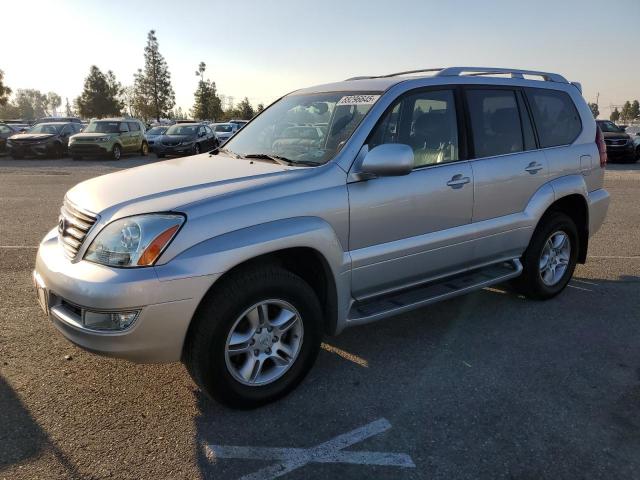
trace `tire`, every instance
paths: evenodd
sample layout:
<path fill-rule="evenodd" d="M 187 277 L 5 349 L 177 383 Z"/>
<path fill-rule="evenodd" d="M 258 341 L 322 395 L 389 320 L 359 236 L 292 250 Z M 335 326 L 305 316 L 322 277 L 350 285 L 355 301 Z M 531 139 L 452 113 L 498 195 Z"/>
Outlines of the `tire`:
<path fill-rule="evenodd" d="M 53 158 L 56 159 L 62 159 L 64 156 L 64 150 L 61 144 L 56 144 L 53 149 Z"/>
<path fill-rule="evenodd" d="M 514 284 L 517 290 L 529 298 L 539 300 L 544 300 L 552 298 L 559 294 L 566 287 L 572 276 L 577 262 L 579 244 L 577 228 L 573 220 L 565 214 L 560 212 L 550 212 L 541 219 L 522 258 L 523 270 L 521 276 L 515 279 Z M 548 241 L 557 242 L 562 238 L 560 234 L 564 234 L 569 244 L 569 252 L 558 254 L 552 253 L 546 257 L 549 266 L 554 263 L 554 258 L 561 263 L 552 268 L 555 273 L 551 274 L 550 269 L 546 269 L 543 275 L 542 270 L 545 252 L 550 252 L 546 249 Z M 566 259 L 566 268 L 562 272 L 562 265 Z M 557 248 L 552 251 L 561 251 Z"/>
<path fill-rule="evenodd" d="M 233 273 L 218 287 L 209 292 L 204 298 L 194 316 L 185 345 L 183 360 L 191 376 L 201 389 L 216 400 L 232 408 L 255 408 L 276 400 L 290 392 L 301 382 L 313 365 L 319 352 L 322 335 L 322 319 L 320 303 L 312 288 L 300 277 L 276 265 L 263 265 L 239 270 Z M 278 341 L 273 349 L 273 356 L 281 360 L 283 350 L 278 346 L 299 345 L 288 349 L 293 354 L 285 366 L 278 365 L 271 359 L 263 361 L 261 370 L 255 368 L 256 357 L 262 359 L 272 353 L 269 344 Z M 231 333 L 240 331 L 244 321 L 244 328 L 239 337 L 250 335 L 245 338 L 248 352 L 232 355 L 226 350 L 232 338 Z M 269 334 L 263 325 L 274 325 L 279 318 L 285 318 L 293 312 L 298 312 L 293 318 L 293 323 L 279 339 L 276 335 L 280 332 L 276 326 Z M 267 307 L 268 317 L 274 323 L 264 322 L 260 333 L 255 306 L 265 301 L 274 302 Z M 247 371 L 249 378 L 240 379 L 242 370 Z M 252 312 L 256 327 L 249 321 Z M 254 366 L 244 370 L 242 365 Z"/>
<path fill-rule="evenodd" d="M 146 141 L 143 141 L 141 146 L 140 153 L 141 156 L 147 156 L 149 153 L 149 147 Z"/>
<path fill-rule="evenodd" d="M 193 149 L 193 155 L 197 155 L 200 154 L 201 150 L 200 144 L 196 143 L 195 142 Z"/>
<path fill-rule="evenodd" d="M 111 155 L 111 159 L 117 161 L 121 160 L 122 155 L 122 151 L 121 147 L 117 144 L 115 144 L 112 149 Z"/>

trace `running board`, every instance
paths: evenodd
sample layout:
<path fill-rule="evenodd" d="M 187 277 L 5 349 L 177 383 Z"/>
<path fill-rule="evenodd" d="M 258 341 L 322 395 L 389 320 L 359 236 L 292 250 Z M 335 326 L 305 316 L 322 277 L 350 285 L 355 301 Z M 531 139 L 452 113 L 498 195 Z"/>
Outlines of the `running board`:
<path fill-rule="evenodd" d="M 356 302 L 352 305 L 347 322 L 348 326 L 368 323 L 447 299 L 489 286 L 500 283 L 520 275 L 523 268 L 519 259 L 514 259 L 480 268 L 397 292 Z"/>

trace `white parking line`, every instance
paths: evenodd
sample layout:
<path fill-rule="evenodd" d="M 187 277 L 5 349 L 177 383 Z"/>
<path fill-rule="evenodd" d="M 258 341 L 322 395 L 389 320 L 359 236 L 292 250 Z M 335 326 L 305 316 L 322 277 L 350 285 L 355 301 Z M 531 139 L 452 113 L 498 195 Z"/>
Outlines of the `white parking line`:
<path fill-rule="evenodd" d="M 270 480 L 284 475 L 310 463 L 342 463 L 362 465 L 371 465 L 407 468 L 415 468 L 415 464 L 409 455 L 400 453 L 359 451 L 346 453 L 343 449 L 390 429 L 391 425 L 386 419 L 382 418 L 362 427 L 336 437 L 315 447 L 307 449 L 294 448 L 245 447 L 239 446 L 205 445 L 205 450 L 208 458 L 226 458 L 256 460 L 275 460 L 279 462 L 242 477 L 241 480 Z"/>
<path fill-rule="evenodd" d="M 0 245 L 0 249 L 36 249 L 39 247 L 37 246 L 27 246 L 9 245 Z"/>

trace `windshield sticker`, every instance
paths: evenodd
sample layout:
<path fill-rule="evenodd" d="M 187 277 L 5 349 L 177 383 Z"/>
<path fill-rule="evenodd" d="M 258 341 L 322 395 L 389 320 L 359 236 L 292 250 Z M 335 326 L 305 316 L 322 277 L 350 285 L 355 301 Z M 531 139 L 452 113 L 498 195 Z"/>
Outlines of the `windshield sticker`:
<path fill-rule="evenodd" d="M 370 105 L 375 103 L 380 97 L 380 95 L 353 95 L 349 96 L 343 96 L 337 103 L 337 105 Z"/>

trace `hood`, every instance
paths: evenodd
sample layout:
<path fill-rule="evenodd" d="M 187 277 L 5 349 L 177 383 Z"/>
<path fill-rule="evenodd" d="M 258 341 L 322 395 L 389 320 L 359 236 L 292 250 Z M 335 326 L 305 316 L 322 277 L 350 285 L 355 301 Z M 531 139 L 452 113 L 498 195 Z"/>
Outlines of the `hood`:
<path fill-rule="evenodd" d="M 96 139 L 98 138 L 115 136 L 118 134 L 116 133 L 98 133 L 82 132 L 73 135 L 71 136 L 75 139 Z"/>
<path fill-rule="evenodd" d="M 11 136 L 11 140 L 44 140 L 56 136 L 55 134 L 45 133 L 32 133 L 34 134 L 26 133 L 21 133 L 19 134 L 15 134 Z"/>
<path fill-rule="evenodd" d="M 618 132 L 603 132 L 603 135 L 605 139 L 629 139 L 630 135 L 626 133 Z"/>
<path fill-rule="evenodd" d="M 165 142 L 175 144 L 185 141 L 191 141 L 196 139 L 196 135 L 194 134 L 192 135 L 162 135 L 162 141 Z"/>
<path fill-rule="evenodd" d="M 314 170 L 310 168 L 292 167 L 267 162 L 238 159 L 221 154 L 215 155 L 203 154 L 164 161 L 124 170 L 91 179 L 77 185 L 67 192 L 67 198 L 76 205 L 95 213 L 101 213 L 108 209 L 110 215 L 124 216 L 133 214 L 176 210 L 187 204 L 220 195 L 231 193 L 280 180 L 285 176 L 294 175 L 297 171 Z"/>

